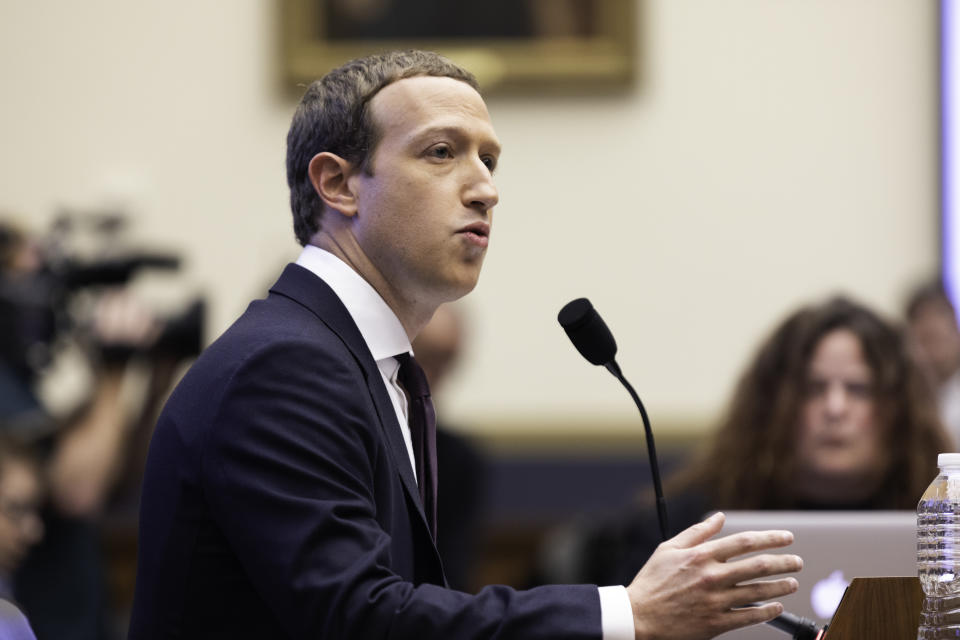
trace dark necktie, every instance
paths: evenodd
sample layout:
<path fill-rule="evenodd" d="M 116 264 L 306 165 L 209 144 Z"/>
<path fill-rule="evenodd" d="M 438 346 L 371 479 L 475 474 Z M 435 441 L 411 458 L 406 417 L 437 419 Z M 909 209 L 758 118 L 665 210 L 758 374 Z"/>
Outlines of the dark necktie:
<path fill-rule="evenodd" d="M 400 364 L 398 380 L 409 396 L 408 411 L 408 420 L 414 453 L 420 497 L 435 541 L 437 534 L 437 490 L 438 484 L 436 442 L 436 416 L 426 377 L 422 369 L 413 357 L 407 352 L 394 357 Z"/>

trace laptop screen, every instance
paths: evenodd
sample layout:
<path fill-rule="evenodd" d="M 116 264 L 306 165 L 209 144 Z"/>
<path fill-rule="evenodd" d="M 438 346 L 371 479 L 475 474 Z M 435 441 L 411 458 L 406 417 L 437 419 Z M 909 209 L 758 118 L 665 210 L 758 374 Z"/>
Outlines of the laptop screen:
<path fill-rule="evenodd" d="M 820 626 L 828 624 L 840 601 L 846 587 L 853 577 L 916 576 L 916 513 L 907 511 L 728 511 L 721 535 L 751 530 L 784 529 L 794 532 L 794 543 L 783 551 L 797 554 L 803 558 L 805 568 L 796 576 L 799 582 L 799 591 L 779 600 L 788 612 L 813 620 Z M 717 636 L 724 640 L 774 640 L 790 636 L 768 625 L 763 624 Z"/>

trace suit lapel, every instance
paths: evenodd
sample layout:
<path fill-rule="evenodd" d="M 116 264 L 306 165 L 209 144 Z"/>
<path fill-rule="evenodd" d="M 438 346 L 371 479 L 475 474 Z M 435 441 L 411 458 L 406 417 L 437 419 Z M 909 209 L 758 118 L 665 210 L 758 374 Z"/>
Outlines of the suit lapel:
<path fill-rule="evenodd" d="M 378 367 L 351 316 L 343 304 L 333 291 L 324 281 L 308 270 L 296 264 L 289 264 L 270 291 L 289 298 L 308 308 L 341 339 L 351 352 L 364 374 L 367 386 L 379 419 L 379 425 L 404 488 L 428 532 L 429 528 L 419 495 L 419 491 L 393 405 L 388 396 Z"/>

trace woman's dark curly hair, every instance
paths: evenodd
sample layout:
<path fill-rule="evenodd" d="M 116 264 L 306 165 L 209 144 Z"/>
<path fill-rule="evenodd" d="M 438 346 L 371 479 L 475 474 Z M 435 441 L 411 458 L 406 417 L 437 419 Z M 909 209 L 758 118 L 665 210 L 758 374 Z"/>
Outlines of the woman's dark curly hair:
<path fill-rule="evenodd" d="M 695 488 L 707 494 L 711 504 L 724 509 L 784 509 L 798 506 L 796 487 L 797 462 L 795 458 L 796 436 L 805 396 L 809 362 L 822 338 L 834 330 L 845 329 L 856 335 L 873 374 L 875 411 L 890 460 L 883 481 L 871 503 L 876 508 L 913 509 L 935 473 L 937 454 L 951 447 L 937 414 L 931 392 L 908 357 L 902 331 L 867 308 L 845 297 L 835 297 L 821 304 L 804 307 L 792 314 L 766 339 L 741 378 L 713 440 L 700 460 L 674 481 L 677 487 Z"/>

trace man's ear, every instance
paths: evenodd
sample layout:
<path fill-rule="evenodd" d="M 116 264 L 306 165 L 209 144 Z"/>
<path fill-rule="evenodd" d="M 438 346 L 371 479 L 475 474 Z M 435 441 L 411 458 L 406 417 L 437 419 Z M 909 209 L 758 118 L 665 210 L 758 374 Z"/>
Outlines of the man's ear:
<path fill-rule="evenodd" d="M 358 208 L 355 195 L 350 188 L 348 178 L 354 169 L 352 163 L 335 154 L 328 152 L 321 152 L 312 158 L 308 167 L 308 175 L 315 190 L 327 208 L 333 209 L 348 217 L 354 216 Z"/>

